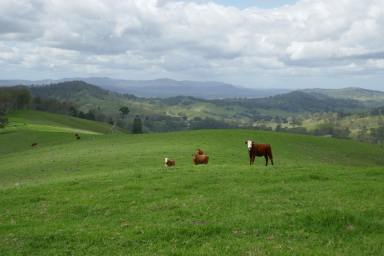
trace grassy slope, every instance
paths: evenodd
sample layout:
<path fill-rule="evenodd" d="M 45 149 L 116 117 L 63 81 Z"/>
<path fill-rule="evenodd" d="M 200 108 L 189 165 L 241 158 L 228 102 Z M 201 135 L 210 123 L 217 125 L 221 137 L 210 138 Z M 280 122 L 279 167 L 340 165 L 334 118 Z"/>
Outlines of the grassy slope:
<path fill-rule="evenodd" d="M 61 115 L 44 112 L 27 110 L 15 112 L 9 115 L 10 123 L 6 129 L 0 130 L 0 155 L 5 153 L 23 151 L 29 149 L 32 143 L 39 143 L 39 147 L 43 147 L 72 142 L 75 139 L 74 134 L 76 133 L 80 134 L 83 139 L 90 137 L 94 138 L 97 135 L 107 134 L 111 132 L 111 126 L 108 124 L 87 120 Z M 122 131 L 115 128 L 114 133 L 119 133 Z"/>
<path fill-rule="evenodd" d="M 10 116 L 11 119 L 15 125 L 27 125 L 27 127 L 36 127 L 36 130 L 40 130 L 40 131 L 48 129 L 48 131 L 66 131 L 66 129 L 71 130 L 76 130 L 80 133 L 97 134 L 102 134 L 109 133 L 111 128 L 109 124 L 71 117 L 64 115 L 52 114 L 52 113 L 37 111 L 25 110 L 27 111 L 20 111 L 12 113 Z"/>
<path fill-rule="evenodd" d="M 383 204 L 384 192 L 383 150 L 376 146 L 341 140 L 295 135 L 243 130 L 220 130 L 140 135 L 124 135 L 120 134 L 99 136 L 87 135 L 79 141 L 66 139 L 65 133 L 28 131 L 37 134 L 49 144 L 32 149 L 26 141 L 22 130 L 16 130 L 11 133 L 1 134 L 1 148 L 7 143 L 20 145 L 13 151 L 0 154 L 0 255 L 18 254 L 39 255 L 90 254 L 95 255 L 134 254 L 265 255 L 379 255 L 383 253 L 384 208 Z M 244 141 L 247 137 L 272 144 L 276 163 L 273 167 L 263 167 L 263 160 L 259 158 L 255 166 L 249 167 Z M 208 166 L 192 166 L 190 153 L 197 147 L 205 149 L 211 158 Z M 176 158 L 178 167 L 165 170 L 162 166 L 164 156 Z"/>

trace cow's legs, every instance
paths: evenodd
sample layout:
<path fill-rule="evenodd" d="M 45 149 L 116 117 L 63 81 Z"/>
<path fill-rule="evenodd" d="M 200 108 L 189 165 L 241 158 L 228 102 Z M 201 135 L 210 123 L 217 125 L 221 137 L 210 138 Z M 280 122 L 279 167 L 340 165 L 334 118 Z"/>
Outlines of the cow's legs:
<path fill-rule="evenodd" d="M 255 158 L 250 151 L 249 153 L 250 164 L 251 166 L 254 162 L 254 158 Z"/>
<path fill-rule="evenodd" d="M 268 166 L 268 157 L 269 156 L 265 155 L 266 164 L 264 165 Z"/>

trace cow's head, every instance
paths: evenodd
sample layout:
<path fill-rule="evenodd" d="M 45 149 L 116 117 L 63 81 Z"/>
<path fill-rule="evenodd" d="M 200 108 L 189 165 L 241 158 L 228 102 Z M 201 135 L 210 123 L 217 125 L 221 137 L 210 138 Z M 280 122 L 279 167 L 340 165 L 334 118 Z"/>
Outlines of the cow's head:
<path fill-rule="evenodd" d="M 165 158 L 164 161 L 165 165 L 168 161 L 168 158 Z"/>
<path fill-rule="evenodd" d="M 251 150 L 253 142 L 251 140 L 247 140 L 246 142 L 245 140 L 245 144 L 247 144 L 247 147 L 249 151 Z"/>

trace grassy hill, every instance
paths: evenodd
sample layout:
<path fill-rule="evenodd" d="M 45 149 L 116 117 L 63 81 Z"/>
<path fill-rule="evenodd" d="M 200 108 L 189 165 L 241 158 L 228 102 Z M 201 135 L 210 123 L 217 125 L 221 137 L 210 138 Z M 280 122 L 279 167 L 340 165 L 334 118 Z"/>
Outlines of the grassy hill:
<path fill-rule="evenodd" d="M 71 131 L 80 133 L 95 134 L 102 134 L 109 133 L 111 129 L 111 125 L 104 123 L 81 119 L 64 115 L 53 114 L 51 113 L 38 111 L 27 110 L 23 111 L 19 111 L 11 113 L 9 117 L 10 117 L 11 121 L 10 127 L 17 126 L 19 129 L 21 125 L 28 129 L 34 129 L 36 126 L 36 129 L 42 131 L 42 130 L 67 131 Z"/>
<path fill-rule="evenodd" d="M 32 143 L 40 143 L 39 147 L 55 145 L 62 142 L 71 142 L 75 139 L 74 134 L 77 133 L 83 138 L 89 137 L 93 137 L 112 132 L 111 127 L 109 124 L 76 118 L 64 115 L 55 114 L 44 112 L 28 110 L 24 110 L 11 113 L 9 116 L 10 122 L 6 129 L 0 129 L 0 144 L 5 146 L 0 146 L 0 154 L 16 151 L 20 149 L 25 149 L 30 147 Z M 114 134 L 124 132 L 119 129 L 113 129 Z M 15 143 L 20 140 L 23 144 L 19 143 Z"/>
<path fill-rule="evenodd" d="M 344 140 L 249 130 L 207 130 L 144 135 L 83 133 L 81 140 L 74 140 L 72 131 L 60 130 L 64 126 L 102 133 L 95 123 L 87 123 L 87 128 L 69 125 L 67 121 L 57 123 L 57 130 L 25 129 L 19 126 L 5 129 L 0 136 L 0 255 L 65 255 L 69 254 L 114 255 L 341 255 L 382 255 L 384 251 L 382 243 L 384 226 L 383 149 L 377 146 Z M 264 167 L 264 159 L 257 158 L 255 166 L 249 166 L 244 140 L 249 139 L 272 144 L 275 166 Z M 199 146 L 211 156 L 208 166 L 192 166 L 191 154 Z M 44 122 L 44 118 L 37 113 L 25 115 L 19 113 L 10 117 L 12 123 L 22 121 L 29 125 Z M 162 166 L 164 157 L 174 158 L 178 162 L 175 168 L 166 169 Z M 32 135 L 37 137 L 40 146 L 31 149 L 29 139 Z M 59 116 L 52 115 L 49 124 L 53 126 Z"/>

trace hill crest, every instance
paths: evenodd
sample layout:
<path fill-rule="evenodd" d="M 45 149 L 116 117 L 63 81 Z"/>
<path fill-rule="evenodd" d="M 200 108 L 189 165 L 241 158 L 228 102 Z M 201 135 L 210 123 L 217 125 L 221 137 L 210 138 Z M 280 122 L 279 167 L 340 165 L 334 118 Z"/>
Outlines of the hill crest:
<path fill-rule="evenodd" d="M 158 97 L 163 98 L 179 96 L 188 96 L 207 99 L 236 98 L 259 98 L 272 96 L 290 91 L 286 89 L 256 89 L 241 87 L 226 83 L 214 81 L 201 81 L 181 80 L 181 81 L 165 78 L 150 80 L 134 80 L 114 79 L 106 77 L 79 77 L 77 78 L 67 78 L 55 80 L 41 80 L 37 81 L 19 80 L 0 80 L 0 85 L 6 86 L 19 85 L 46 85 L 74 81 L 81 81 L 98 86 L 106 90 L 119 93 L 135 95 L 139 97 L 154 98 Z"/>

